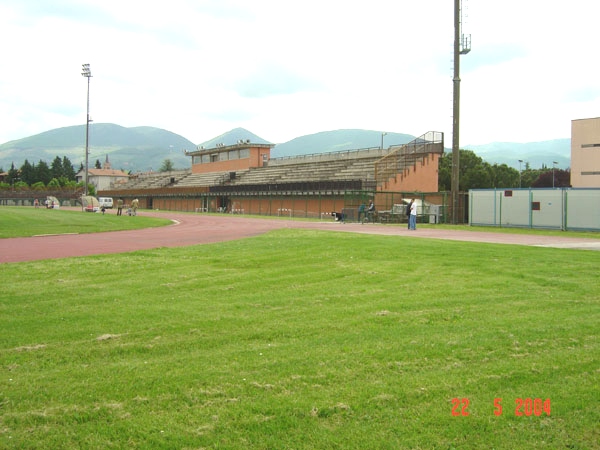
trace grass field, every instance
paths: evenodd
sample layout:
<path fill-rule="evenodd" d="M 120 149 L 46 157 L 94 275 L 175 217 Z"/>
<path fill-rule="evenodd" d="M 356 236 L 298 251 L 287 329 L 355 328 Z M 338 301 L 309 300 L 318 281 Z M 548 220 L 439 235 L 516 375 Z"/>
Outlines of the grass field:
<path fill-rule="evenodd" d="M 171 223 L 168 219 L 152 217 L 146 217 L 139 215 L 135 217 L 124 216 L 116 216 L 116 211 L 110 211 L 105 214 L 97 213 L 86 213 L 79 210 L 57 210 L 42 208 L 10 207 L 2 206 L 0 210 L 0 238 L 22 237 L 46 234 L 81 233 L 90 233 L 121 230 L 130 230 L 167 225 Z"/>
<path fill-rule="evenodd" d="M 429 449 L 600 448 L 600 343 L 598 339 L 600 293 L 599 252 L 286 229 L 251 239 L 184 248 L 167 248 L 123 254 L 3 265 L 0 299 L 0 448 L 52 449 L 249 449 Z"/>

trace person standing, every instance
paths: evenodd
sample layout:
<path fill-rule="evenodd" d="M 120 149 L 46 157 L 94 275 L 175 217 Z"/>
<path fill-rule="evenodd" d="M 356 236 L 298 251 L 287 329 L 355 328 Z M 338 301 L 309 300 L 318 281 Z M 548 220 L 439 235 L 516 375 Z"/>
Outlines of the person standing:
<path fill-rule="evenodd" d="M 363 203 L 361 203 L 358 209 L 358 222 L 364 223 L 365 213 L 365 204 Z"/>
<path fill-rule="evenodd" d="M 367 209 L 367 220 L 371 223 L 375 222 L 374 221 L 375 206 L 372 200 L 370 200 L 369 205 Z"/>
<path fill-rule="evenodd" d="M 415 230 L 416 230 L 417 209 L 417 205 L 413 198 L 410 209 L 410 220 L 409 225 L 410 223 L 410 229 Z"/>
<path fill-rule="evenodd" d="M 124 202 L 122 198 L 119 198 L 117 201 L 117 216 L 121 216 L 122 214 L 122 210 Z"/>
<path fill-rule="evenodd" d="M 411 212 L 411 208 L 413 204 L 414 200 L 411 199 L 409 203 L 406 207 L 407 226 L 407 227 L 410 231 L 411 227 L 411 223 L 410 218 Z"/>
<path fill-rule="evenodd" d="M 132 215 L 135 216 L 137 215 L 137 210 L 139 205 L 139 201 L 136 197 L 131 203 Z"/>

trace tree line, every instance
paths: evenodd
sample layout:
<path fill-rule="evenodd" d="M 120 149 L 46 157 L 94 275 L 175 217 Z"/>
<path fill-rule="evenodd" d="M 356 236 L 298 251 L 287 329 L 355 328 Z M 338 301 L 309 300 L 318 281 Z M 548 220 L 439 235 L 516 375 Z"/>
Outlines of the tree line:
<path fill-rule="evenodd" d="M 76 172 L 73 165 L 67 156 L 61 158 L 57 155 L 49 166 L 44 160 L 40 160 L 37 164 L 25 160 L 21 167 L 17 169 L 13 163 L 8 171 L 4 182 L 0 183 L 0 188 L 24 188 L 43 189 L 47 187 L 53 188 L 68 187 L 77 187 L 76 176 Z M 84 169 L 82 164 L 80 170 Z M 4 171 L 0 167 L 0 172 Z"/>
<path fill-rule="evenodd" d="M 470 150 L 460 150 L 459 177 L 459 191 L 466 192 L 470 189 L 515 188 L 570 187 L 570 171 L 566 170 L 549 168 L 544 165 L 539 169 L 532 169 L 529 163 L 525 163 L 525 169 L 521 171 L 503 164 L 490 164 Z M 439 191 L 451 191 L 452 155 L 449 151 L 441 157 L 439 163 L 438 183 Z"/>

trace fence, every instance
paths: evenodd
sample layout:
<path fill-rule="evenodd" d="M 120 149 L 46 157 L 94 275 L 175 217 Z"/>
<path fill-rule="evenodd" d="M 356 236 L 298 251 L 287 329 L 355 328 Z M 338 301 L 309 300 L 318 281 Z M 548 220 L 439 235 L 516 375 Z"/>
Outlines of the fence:
<path fill-rule="evenodd" d="M 586 188 L 545 188 L 531 189 L 503 189 L 469 190 L 469 225 L 482 226 L 515 227 L 538 228 L 564 230 L 583 230 L 600 231 L 600 189 Z"/>
<path fill-rule="evenodd" d="M 111 191 L 103 191 L 100 195 L 123 199 L 127 205 L 134 197 L 139 199 L 141 209 L 152 209 L 197 212 L 222 212 L 244 214 L 313 218 L 331 217 L 331 212 L 342 212 L 349 221 L 358 220 L 358 212 L 362 205 L 367 205 L 370 199 L 374 201 L 377 212 L 377 221 L 388 223 L 406 222 L 405 207 L 409 199 L 416 199 L 418 223 L 448 223 L 450 216 L 449 192 L 412 192 L 382 191 L 366 188 L 362 181 L 333 181 L 311 183 L 281 183 L 269 185 L 259 185 L 201 188 L 165 188 Z M 0 191 L 0 205 L 9 206 L 32 206 L 35 196 L 32 191 L 17 193 Z M 74 206 L 80 204 L 80 200 L 74 193 L 55 193 L 62 206 Z M 467 193 L 461 193 L 459 199 L 459 223 L 467 223 Z M 40 202 L 50 192 L 37 192 Z"/>

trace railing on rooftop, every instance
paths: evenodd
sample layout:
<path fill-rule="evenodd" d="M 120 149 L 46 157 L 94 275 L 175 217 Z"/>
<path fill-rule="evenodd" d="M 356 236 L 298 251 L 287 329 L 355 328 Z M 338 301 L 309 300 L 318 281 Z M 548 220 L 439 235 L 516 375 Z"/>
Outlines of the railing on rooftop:
<path fill-rule="evenodd" d="M 378 184 L 383 183 L 413 165 L 419 160 L 421 160 L 431 153 L 443 153 L 444 147 L 444 137 L 443 132 L 438 132 L 430 131 L 408 143 L 398 147 L 375 163 L 375 179 Z"/>
<path fill-rule="evenodd" d="M 368 148 L 320 153 L 315 153 L 303 155 L 298 155 L 278 157 L 271 158 L 268 162 L 269 166 L 274 165 L 278 165 L 298 163 L 305 163 L 308 161 L 321 161 L 342 160 L 385 156 L 391 149 L 383 149 L 380 147 L 370 147 Z"/>

